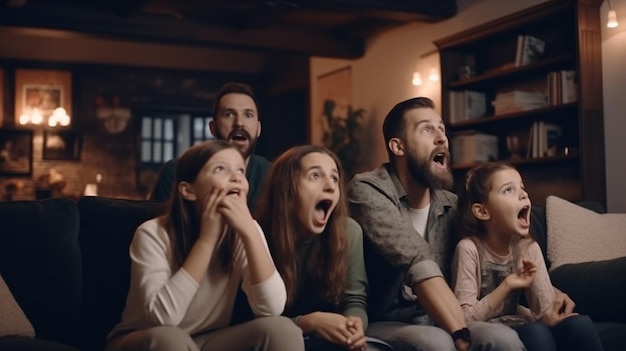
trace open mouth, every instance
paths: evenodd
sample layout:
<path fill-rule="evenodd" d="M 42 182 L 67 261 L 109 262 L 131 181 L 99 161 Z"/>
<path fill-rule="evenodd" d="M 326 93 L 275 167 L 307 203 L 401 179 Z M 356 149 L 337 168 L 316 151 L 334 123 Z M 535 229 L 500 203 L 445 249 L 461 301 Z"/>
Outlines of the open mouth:
<path fill-rule="evenodd" d="M 246 141 L 250 138 L 248 138 L 248 134 L 243 130 L 236 130 L 230 133 L 230 140 L 237 141 Z"/>
<path fill-rule="evenodd" d="M 518 216 L 517 216 L 521 223 L 528 226 L 529 222 L 530 206 L 525 206 L 519 211 Z"/>
<path fill-rule="evenodd" d="M 440 166 L 445 166 L 446 156 L 444 152 L 438 152 L 440 153 L 436 153 L 433 158 L 433 162 L 434 162 Z"/>
<path fill-rule="evenodd" d="M 232 189 L 228 191 L 226 195 L 228 196 L 235 195 L 239 195 L 241 191 L 238 189 Z"/>
<path fill-rule="evenodd" d="M 318 202 L 316 206 L 315 207 L 315 218 L 320 222 L 324 222 L 327 217 L 330 209 L 332 205 L 332 201 L 330 200 L 323 200 L 319 202 Z"/>

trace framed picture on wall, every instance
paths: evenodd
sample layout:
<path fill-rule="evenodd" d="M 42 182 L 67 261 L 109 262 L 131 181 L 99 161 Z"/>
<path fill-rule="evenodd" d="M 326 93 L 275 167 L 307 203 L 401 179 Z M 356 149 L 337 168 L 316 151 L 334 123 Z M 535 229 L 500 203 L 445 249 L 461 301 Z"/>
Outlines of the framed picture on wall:
<path fill-rule="evenodd" d="M 33 131 L 29 130 L 20 130 L 0 129 L 0 175 L 30 175 L 32 171 L 33 145 Z"/>
<path fill-rule="evenodd" d="M 80 160 L 81 143 L 79 133 L 74 130 L 45 130 L 43 140 L 43 160 Z"/>
<path fill-rule="evenodd" d="M 57 108 L 63 108 L 66 116 L 72 116 L 72 95 L 71 72 L 67 71 L 46 70 L 36 69 L 17 69 L 15 72 L 15 125 L 19 126 L 31 124 L 36 124 L 47 125 L 50 118 Z"/>

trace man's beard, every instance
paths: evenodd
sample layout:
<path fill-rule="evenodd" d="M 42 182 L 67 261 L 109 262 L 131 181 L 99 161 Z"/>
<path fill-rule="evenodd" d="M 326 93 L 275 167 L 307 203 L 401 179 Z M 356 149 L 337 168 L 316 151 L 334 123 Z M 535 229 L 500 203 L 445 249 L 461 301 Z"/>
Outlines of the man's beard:
<path fill-rule="evenodd" d="M 429 157 L 428 159 L 422 160 L 415 156 L 412 152 L 408 151 L 408 164 L 407 166 L 412 178 L 424 186 L 434 190 L 441 189 L 450 190 L 453 185 L 453 177 L 450 170 L 447 166 L 445 172 L 437 173 L 431 170 L 434 154 L 440 152 L 445 152 L 447 161 L 449 158 L 449 152 L 446 150 L 435 150 Z"/>
<path fill-rule="evenodd" d="M 249 141 L 249 143 L 247 148 L 244 147 L 239 149 L 243 156 L 244 160 L 246 160 L 254 153 L 256 146 L 257 142 L 257 138 L 251 138 L 247 140 Z"/>

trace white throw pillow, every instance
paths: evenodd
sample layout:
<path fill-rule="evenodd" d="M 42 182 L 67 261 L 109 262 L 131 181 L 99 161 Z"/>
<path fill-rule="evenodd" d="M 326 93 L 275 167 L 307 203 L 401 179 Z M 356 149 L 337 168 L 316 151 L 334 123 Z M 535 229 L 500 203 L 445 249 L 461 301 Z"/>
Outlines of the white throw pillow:
<path fill-rule="evenodd" d="M 555 196 L 549 196 L 546 201 L 547 243 L 547 256 L 551 263 L 551 270 L 568 263 L 576 263 L 605 260 L 626 256 L 626 213 L 610 213 L 600 214 Z"/>

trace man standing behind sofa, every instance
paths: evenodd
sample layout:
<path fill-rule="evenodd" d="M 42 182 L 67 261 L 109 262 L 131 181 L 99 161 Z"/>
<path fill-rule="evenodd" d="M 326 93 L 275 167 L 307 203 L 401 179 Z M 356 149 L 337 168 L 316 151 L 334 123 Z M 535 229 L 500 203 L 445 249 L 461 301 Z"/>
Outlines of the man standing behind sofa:
<path fill-rule="evenodd" d="M 447 283 L 443 272 L 447 270 L 453 237 L 451 231 L 457 200 L 456 195 L 446 190 L 452 187 L 453 177 L 448 165 L 450 158 L 443 120 L 434 109 L 434 104 L 429 98 L 419 97 L 400 102 L 388 113 L 383 124 L 383 133 L 390 162 L 372 171 L 356 175 L 350 183 L 348 194 L 352 217 L 362 226 L 365 237 L 365 258 L 369 280 L 372 305 L 370 318 L 374 321 L 367 330 L 367 334 L 390 343 L 395 350 L 525 350 L 514 329 L 493 323 L 475 322 L 466 325 L 460 305 Z"/>
<path fill-rule="evenodd" d="M 258 105 L 252 89 L 246 84 L 235 82 L 228 82 L 221 87 L 216 96 L 213 108 L 213 119 L 209 125 L 212 134 L 218 139 L 225 140 L 236 146 L 243 155 L 246 165 L 246 177 L 249 183 L 249 191 L 247 197 L 248 206 L 253 209 L 261 192 L 263 182 L 271 164 L 268 160 L 261 156 L 254 154 L 257 140 L 261 132 L 261 124 L 258 113 Z M 154 201 L 167 201 L 171 194 L 174 181 L 176 158 L 166 162 L 161 169 L 156 184 L 149 198 Z"/>

